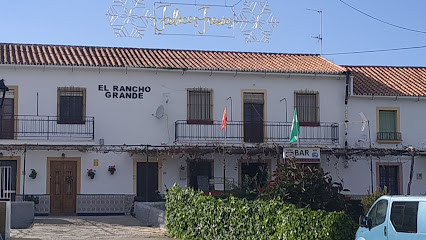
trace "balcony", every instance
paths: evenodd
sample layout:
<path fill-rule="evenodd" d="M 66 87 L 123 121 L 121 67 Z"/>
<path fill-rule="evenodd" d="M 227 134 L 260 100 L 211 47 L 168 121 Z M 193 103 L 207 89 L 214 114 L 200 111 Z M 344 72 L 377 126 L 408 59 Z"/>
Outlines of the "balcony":
<path fill-rule="evenodd" d="M 400 132 L 377 132 L 377 140 L 380 141 L 400 141 L 402 140 Z"/>
<path fill-rule="evenodd" d="M 14 116 L 2 115 L 0 122 L 0 139 L 29 140 L 62 140 L 66 141 L 85 140 L 94 140 L 94 117 L 85 117 L 81 123 L 77 124 L 66 124 L 58 122 L 58 116 L 46 116 L 24 115 L 12 115 Z"/>
<path fill-rule="evenodd" d="M 226 139 L 227 143 L 240 143 L 244 142 L 259 143 L 289 143 L 289 139 L 291 128 L 291 122 L 279 122 L 245 123 L 242 121 L 228 121 L 226 128 Z M 182 143 L 188 142 L 195 143 L 223 143 L 225 138 L 225 130 L 221 130 L 221 121 L 214 121 L 207 124 L 195 124 L 189 123 L 185 120 L 179 120 L 175 122 L 175 141 Z M 334 144 L 339 142 L 339 125 L 336 123 L 321 123 L 317 126 L 300 126 L 300 133 L 299 138 L 301 143 L 311 143 Z"/>

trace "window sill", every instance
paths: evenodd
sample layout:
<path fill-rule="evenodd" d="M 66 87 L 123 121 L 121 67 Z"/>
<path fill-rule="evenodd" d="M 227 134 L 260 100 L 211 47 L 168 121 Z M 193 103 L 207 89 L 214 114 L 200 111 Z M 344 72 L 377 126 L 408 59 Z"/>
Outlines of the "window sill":
<path fill-rule="evenodd" d="M 377 143 L 382 144 L 398 144 L 402 142 L 402 140 L 376 140 Z"/>
<path fill-rule="evenodd" d="M 213 123 L 213 121 L 209 121 L 197 120 L 187 120 L 187 124 L 195 124 L 208 125 L 212 125 Z"/>

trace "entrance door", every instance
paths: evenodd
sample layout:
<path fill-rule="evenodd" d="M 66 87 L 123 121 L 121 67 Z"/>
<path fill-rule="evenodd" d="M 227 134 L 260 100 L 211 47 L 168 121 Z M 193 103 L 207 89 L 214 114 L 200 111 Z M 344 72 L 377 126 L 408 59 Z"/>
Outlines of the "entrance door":
<path fill-rule="evenodd" d="M 248 176 L 252 180 L 255 176 L 257 185 L 263 186 L 267 183 L 268 179 L 268 167 L 267 163 L 241 163 L 241 180 L 242 180 Z"/>
<path fill-rule="evenodd" d="M 0 174 L 0 199 L 5 200 L 6 200 L 5 196 L 10 196 L 11 199 L 7 199 L 13 201 L 15 200 L 17 183 L 17 161 L 15 160 L 0 160 L 0 167 L 11 167 L 10 170 L 3 170 Z"/>
<path fill-rule="evenodd" d="M 259 143 L 264 141 L 264 110 L 263 93 L 244 93 L 244 141 L 252 143 Z"/>
<path fill-rule="evenodd" d="M 384 189 L 385 185 L 387 187 L 387 191 L 392 195 L 396 195 L 400 193 L 399 188 L 399 184 L 400 178 L 398 172 L 399 174 L 399 166 L 395 165 L 389 165 L 391 166 L 384 165 L 380 165 L 379 168 L 379 175 L 380 185 L 381 189 Z"/>
<path fill-rule="evenodd" d="M 143 201 L 159 201 L 158 188 L 158 162 L 137 162 L 137 196 L 138 200 Z"/>
<path fill-rule="evenodd" d="M 12 98 L 5 98 L 4 101 L 3 106 L 1 110 L 0 121 L 0 139 L 13 139 L 14 137 L 14 99 Z"/>
<path fill-rule="evenodd" d="M 208 191 L 210 190 L 209 179 L 213 179 L 214 174 L 213 173 L 213 161 L 207 161 L 205 162 L 188 162 L 188 173 L 189 177 L 188 180 L 189 184 L 188 185 L 196 190 Z"/>
<path fill-rule="evenodd" d="M 77 168 L 77 162 L 73 161 L 50 161 L 50 208 L 51 214 L 74 214 L 76 210 Z"/>

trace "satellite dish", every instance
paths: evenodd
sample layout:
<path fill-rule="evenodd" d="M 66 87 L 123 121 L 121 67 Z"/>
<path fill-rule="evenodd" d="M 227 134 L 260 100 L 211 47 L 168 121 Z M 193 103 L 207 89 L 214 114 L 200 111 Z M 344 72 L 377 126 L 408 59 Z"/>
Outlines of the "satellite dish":
<path fill-rule="evenodd" d="M 361 131 L 363 132 L 365 129 L 367 125 L 368 123 L 369 125 L 369 120 L 367 118 L 364 114 L 365 113 L 361 112 L 359 114 L 362 121 Z"/>
<path fill-rule="evenodd" d="M 152 115 L 158 119 L 162 118 L 164 115 L 164 106 L 162 105 L 160 105 L 157 109 L 154 115 L 153 113 Z"/>

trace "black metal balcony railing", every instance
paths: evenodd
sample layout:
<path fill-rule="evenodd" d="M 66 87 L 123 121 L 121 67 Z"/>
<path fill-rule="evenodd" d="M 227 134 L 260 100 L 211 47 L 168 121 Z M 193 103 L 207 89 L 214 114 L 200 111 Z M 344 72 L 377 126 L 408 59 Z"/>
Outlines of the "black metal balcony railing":
<path fill-rule="evenodd" d="M 14 139 L 21 140 L 19 139 L 44 140 L 49 140 L 53 139 L 58 140 L 94 140 L 94 117 L 85 117 L 81 123 L 77 124 L 65 124 L 58 122 L 58 116 L 46 116 L 24 115 L 16 115 L 12 116 L 8 115 L 0 116 L 0 139 Z"/>
<path fill-rule="evenodd" d="M 244 142 L 263 142 L 288 143 L 291 129 L 291 122 L 265 122 L 259 124 L 249 123 L 250 127 L 244 127 L 244 121 L 228 121 L 226 127 L 226 141 L 231 143 Z M 195 124 L 189 123 L 185 120 L 179 120 L 175 122 L 175 142 L 220 142 L 224 141 L 225 135 L 225 131 L 221 129 L 221 121 L 213 121 L 213 123 L 205 124 Z M 300 132 L 299 136 L 300 142 L 310 142 L 337 143 L 339 140 L 339 125 L 336 123 L 321 123 L 317 126 L 300 126 Z M 255 139 L 258 141 L 247 141 L 247 136 L 255 133 L 259 136 L 259 129 L 254 129 L 260 127 L 260 135 L 264 135 Z"/>
<path fill-rule="evenodd" d="M 401 141 L 401 133 L 399 132 L 377 132 L 377 140 L 388 141 Z"/>

